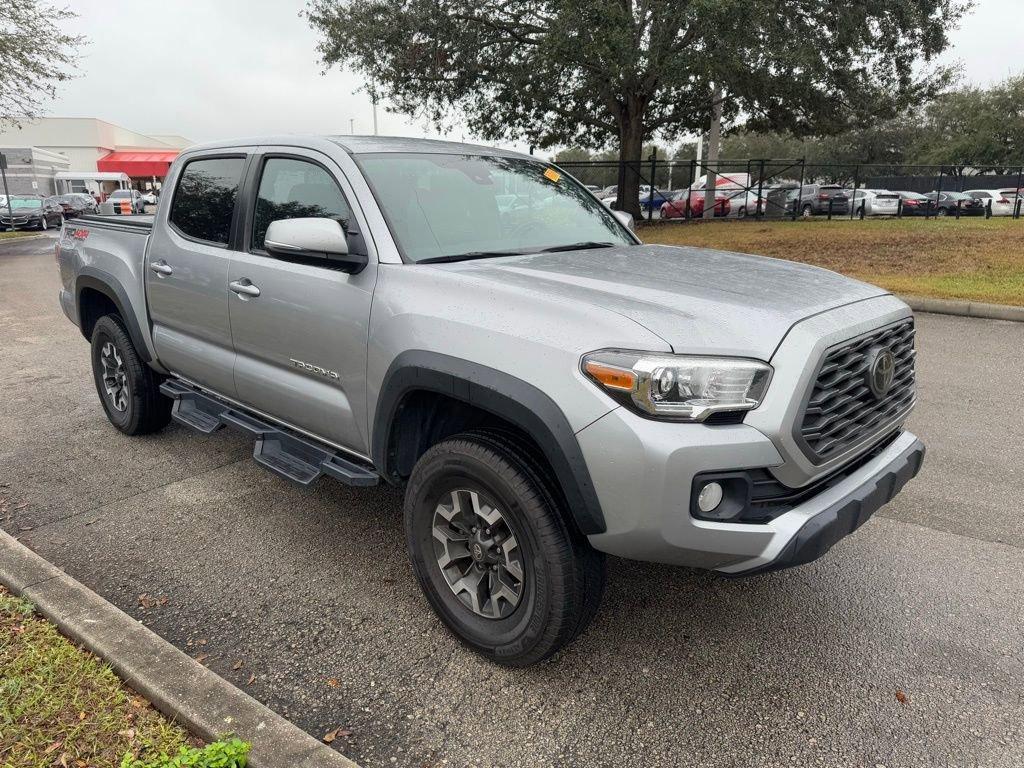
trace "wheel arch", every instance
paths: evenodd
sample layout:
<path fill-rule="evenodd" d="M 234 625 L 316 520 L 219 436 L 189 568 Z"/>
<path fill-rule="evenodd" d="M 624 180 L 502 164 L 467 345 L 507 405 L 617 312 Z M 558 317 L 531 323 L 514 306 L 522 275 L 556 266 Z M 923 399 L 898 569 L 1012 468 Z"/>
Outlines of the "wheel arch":
<path fill-rule="evenodd" d="M 437 408 L 439 398 L 466 411 L 457 418 L 468 418 L 468 413 L 487 414 L 515 428 L 534 443 L 550 467 L 572 517 L 581 532 L 588 535 L 604 532 L 606 527 L 599 500 L 575 434 L 561 409 L 547 394 L 531 384 L 510 374 L 466 360 L 434 352 L 413 350 L 402 353 L 393 361 L 383 379 L 372 426 L 371 455 L 375 466 L 390 483 L 402 482 L 410 460 L 414 462 L 432 444 L 423 420 L 409 411 L 425 401 Z M 401 436 L 399 427 L 407 427 L 407 434 Z"/>
<path fill-rule="evenodd" d="M 126 293 L 114 277 L 98 269 L 87 267 L 81 271 L 75 282 L 76 311 L 78 315 L 78 325 L 86 340 L 91 340 L 91 333 L 96 321 L 106 312 L 98 311 L 112 306 L 120 317 L 126 328 L 140 358 L 147 363 L 152 361 L 146 343 L 133 313 L 128 311 L 131 305 Z"/>

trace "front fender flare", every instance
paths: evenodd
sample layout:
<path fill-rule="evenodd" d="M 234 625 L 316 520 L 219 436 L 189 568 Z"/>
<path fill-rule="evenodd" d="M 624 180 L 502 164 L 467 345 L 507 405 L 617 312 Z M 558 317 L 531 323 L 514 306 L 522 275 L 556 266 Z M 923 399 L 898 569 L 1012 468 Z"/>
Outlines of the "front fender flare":
<path fill-rule="evenodd" d="M 536 387 L 510 374 L 466 360 L 434 352 L 414 350 L 402 353 L 393 361 L 383 379 L 373 424 L 371 450 L 373 462 L 386 476 L 391 476 L 392 456 L 392 426 L 405 396 L 416 391 L 436 392 L 477 407 L 515 424 L 536 442 L 551 467 L 564 495 L 568 508 L 581 532 L 588 535 L 605 532 L 606 526 L 599 500 L 577 439 L 564 413 L 548 395 Z"/>

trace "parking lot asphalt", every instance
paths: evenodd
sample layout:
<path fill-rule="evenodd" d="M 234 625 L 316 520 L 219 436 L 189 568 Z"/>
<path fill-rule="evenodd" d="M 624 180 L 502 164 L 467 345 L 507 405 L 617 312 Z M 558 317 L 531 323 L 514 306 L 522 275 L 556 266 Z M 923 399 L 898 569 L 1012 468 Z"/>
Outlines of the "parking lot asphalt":
<path fill-rule="evenodd" d="M 597 619 L 583 637 L 551 662 L 523 671 L 498 668 L 467 652 L 442 629 L 415 584 L 404 551 L 400 492 L 390 489 L 354 489 L 325 480 L 304 491 L 253 464 L 251 442 L 229 431 L 202 438 L 174 425 L 155 437 L 128 438 L 113 430 L 102 413 L 89 372 L 88 346 L 57 306 L 58 280 L 49 239 L 19 243 L 0 243 L 0 524 L 26 544 L 193 656 L 314 735 L 343 728 L 334 745 L 364 766 L 937 766 L 1019 766 L 1024 764 L 1024 548 L 1020 495 L 1024 476 L 1024 419 L 1016 405 L 1024 375 L 1024 324 L 929 315 L 918 316 L 919 405 L 909 424 L 929 445 L 925 468 L 894 502 L 824 558 L 803 568 L 734 581 L 691 570 L 610 559 L 608 591 Z"/>

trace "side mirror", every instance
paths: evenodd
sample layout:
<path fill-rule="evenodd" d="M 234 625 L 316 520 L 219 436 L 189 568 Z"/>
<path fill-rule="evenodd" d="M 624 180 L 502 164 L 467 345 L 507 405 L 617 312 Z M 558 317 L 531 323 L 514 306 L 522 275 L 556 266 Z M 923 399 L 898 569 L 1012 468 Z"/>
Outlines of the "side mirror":
<path fill-rule="evenodd" d="M 294 260 L 309 261 L 352 274 L 362 271 L 368 263 L 367 255 L 350 253 L 345 232 L 340 223 L 329 218 L 296 218 L 272 221 L 265 236 L 264 247 L 270 255 L 283 260 Z"/>
<path fill-rule="evenodd" d="M 634 220 L 632 214 L 627 211 L 617 210 L 612 210 L 611 212 L 616 219 L 630 231 L 634 231 Z"/>

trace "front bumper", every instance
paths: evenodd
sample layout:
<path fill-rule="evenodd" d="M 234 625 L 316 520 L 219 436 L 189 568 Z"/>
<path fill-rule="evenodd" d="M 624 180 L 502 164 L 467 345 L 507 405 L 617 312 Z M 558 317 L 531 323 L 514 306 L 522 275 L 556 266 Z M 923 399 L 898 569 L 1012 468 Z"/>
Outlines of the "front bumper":
<path fill-rule="evenodd" d="M 759 431 L 745 424 L 726 426 L 685 425 L 648 421 L 620 407 L 577 434 L 604 511 L 607 531 L 588 537 L 595 549 L 626 558 L 710 569 L 729 575 L 745 575 L 804 564 L 826 553 L 838 540 L 853 532 L 881 507 L 890 501 L 919 470 L 926 450 L 917 436 L 905 431 L 867 462 L 806 500 L 767 523 L 722 522 L 699 519 L 690 514 L 690 491 L 695 474 L 775 466 L 783 460 L 772 442 Z"/>
<path fill-rule="evenodd" d="M 737 576 L 743 576 L 805 564 L 821 557 L 838 541 L 856 530 L 878 510 L 894 498 L 907 482 L 917 475 L 922 465 L 926 450 L 924 444 L 911 433 L 904 433 L 896 441 L 900 446 L 910 443 L 898 453 L 891 448 L 865 466 L 867 476 L 860 479 L 855 475 L 812 500 L 816 507 L 823 502 L 827 504 L 825 508 L 804 518 L 795 533 L 791 535 L 785 532 L 757 558 L 720 569 L 722 573 Z M 809 511 L 798 508 L 787 514 L 802 513 Z M 829 503 L 836 494 L 840 496 Z"/>

